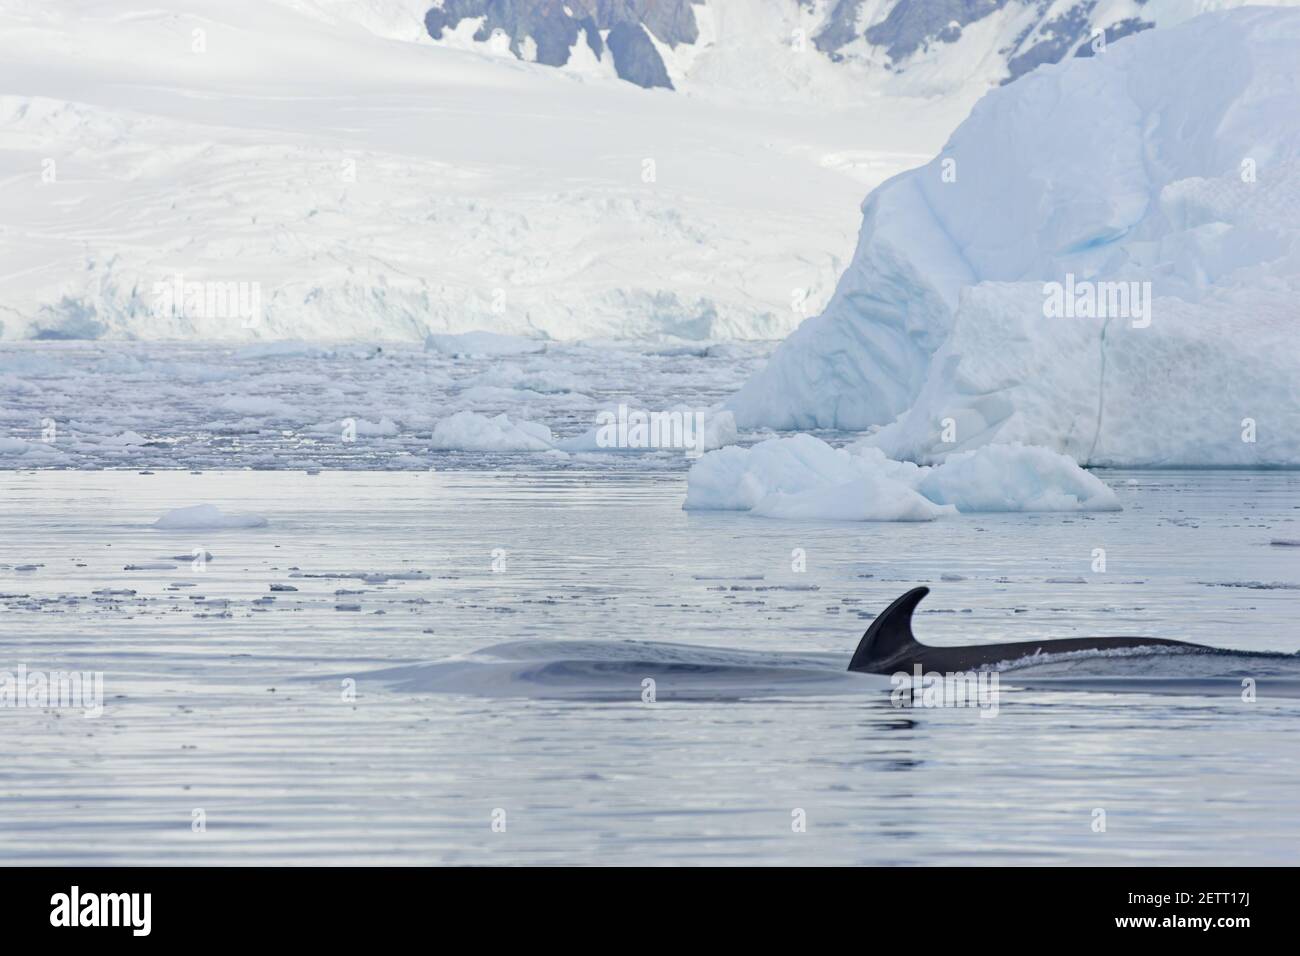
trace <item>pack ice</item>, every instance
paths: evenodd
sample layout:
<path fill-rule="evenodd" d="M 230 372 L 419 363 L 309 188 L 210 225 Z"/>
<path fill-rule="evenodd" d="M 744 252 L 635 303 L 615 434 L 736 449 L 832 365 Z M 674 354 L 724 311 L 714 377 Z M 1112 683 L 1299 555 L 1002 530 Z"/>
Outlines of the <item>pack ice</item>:
<path fill-rule="evenodd" d="M 1105 466 L 1271 466 L 1300 464 L 1300 350 L 1296 349 L 1300 280 L 1300 11 L 1249 8 L 1202 15 L 1173 28 L 1125 38 L 1095 55 L 1048 66 L 984 96 L 933 162 L 881 184 L 865 201 L 858 247 L 825 312 L 803 324 L 729 403 L 741 427 L 871 429 L 868 441 L 891 457 L 927 462 L 990 443 L 1024 442 L 1067 453 L 1083 464 Z"/>

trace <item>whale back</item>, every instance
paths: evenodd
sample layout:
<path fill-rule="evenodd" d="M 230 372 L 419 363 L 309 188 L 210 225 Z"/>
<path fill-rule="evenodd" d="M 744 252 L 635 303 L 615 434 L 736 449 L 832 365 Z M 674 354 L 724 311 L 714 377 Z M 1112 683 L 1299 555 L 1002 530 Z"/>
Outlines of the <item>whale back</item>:
<path fill-rule="evenodd" d="M 1205 652 L 1215 652 L 1206 646 L 1164 638 L 1120 636 L 1088 637 L 935 647 L 923 645 L 913 636 L 911 622 L 916 606 L 930 591 L 923 586 L 910 590 L 895 600 L 874 620 L 861 639 L 848 667 L 849 672 L 889 674 L 918 665 L 938 671 L 962 671 L 996 666 L 1001 663 L 1046 654 L 1162 647 L 1176 647 Z"/>
<path fill-rule="evenodd" d="M 892 602 L 887 609 L 875 618 L 861 639 L 848 667 L 849 672 L 888 673 L 896 669 L 896 665 L 917 656 L 923 648 L 913 636 L 911 625 L 912 615 L 917 605 L 929 592 L 929 588 L 922 586 L 910 590 Z"/>

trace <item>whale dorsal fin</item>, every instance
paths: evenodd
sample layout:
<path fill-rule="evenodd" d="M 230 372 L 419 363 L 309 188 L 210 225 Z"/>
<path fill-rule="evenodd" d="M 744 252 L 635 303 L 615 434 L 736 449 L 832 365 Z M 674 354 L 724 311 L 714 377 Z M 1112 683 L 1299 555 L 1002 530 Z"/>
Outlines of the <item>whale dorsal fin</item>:
<path fill-rule="evenodd" d="M 897 664 L 922 647 L 914 638 L 911 627 L 911 619 L 916 606 L 929 592 L 929 588 L 922 586 L 910 590 L 892 602 L 886 610 L 876 617 L 863 636 L 848 666 L 849 671 L 877 673 L 893 670 Z"/>

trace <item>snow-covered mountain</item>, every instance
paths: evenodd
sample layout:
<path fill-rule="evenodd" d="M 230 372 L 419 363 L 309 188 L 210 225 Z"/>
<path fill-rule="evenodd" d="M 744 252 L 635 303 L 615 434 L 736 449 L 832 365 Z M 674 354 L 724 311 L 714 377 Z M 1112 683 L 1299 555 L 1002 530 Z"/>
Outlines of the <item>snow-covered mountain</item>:
<path fill-rule="evenodd" d="M 1254 9 L 1215 13 L 1113 44 L 1103 55 L 1047 66 L 983 98 L 934 161 L 891 180 L 868 196 L 858 249 L 825 313 L 803 324 L 731 402 L 741 426 L 866 429 L 885 426 L 869 440 L 892 457 L 929 462 L 995 441 L 1054 447 L 1088 465 L 1296 465 L 1300 459 L 1300 125 L 1300 10 Z"/>
<path fill-rule="evenodd" d="M 801 96 L 811 89 L 841 93 L 844 80 L 858 93 L 881 91 L 906 95 L 943 95 L 971 86 L 1010 82 L 1037 67 L 1072 57 L 1088 57 L 1117 39 L 1155 27 L 1175 24 L 1207 10 L 1240 4 L 1218 0 L 698 0 L 427 0 L 425 23 L 431 37 L 450 46 L 487 48 L 499 53 L 580 73 L 617 77 L 640 86 L 681 89 L 706 95 Z M 795 65 L 790 55 L 805 53 L 809 62 Z"/>

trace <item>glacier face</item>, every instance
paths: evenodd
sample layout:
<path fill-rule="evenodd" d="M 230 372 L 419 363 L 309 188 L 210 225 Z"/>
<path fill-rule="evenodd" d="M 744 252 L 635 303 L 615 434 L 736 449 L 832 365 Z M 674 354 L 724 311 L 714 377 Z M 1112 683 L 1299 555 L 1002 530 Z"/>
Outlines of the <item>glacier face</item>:
<path fill-rule="evenodd" d="M 858 248 L 825 313 L 804 323 L 729 403 L 742 427 L 880 429 L 869 439 L 891 456 L 929 462 L 994 441 L 1049 446 L 1092 465 L 1286 465 L 1300 463 L 1300 358 L 1294 345 L 1300 309 L 1300 78 L 1300 11 L 1247 9 L 1205 15 L 1176 27 L 1131 36 L 1096 55 L 1049 66 L 985 96 L 932 163 L 889 180 L 867 197 Z"/>
<path fill-rule="evenodd" d="M 932 155 L 975 98 L 926 102 L 862 97 L 845 107 L 733 107 L 490 54 L 439 47 L 424 33 L 420 0 L 11 0 L 0 6 L 0 175 L 7 184 L 0 209 L 0 340 L 53 339 L 407 341 L 480 329 L 541 339 L 778 340 L 824 305 L 852 249 L 862 191 Z"/>

